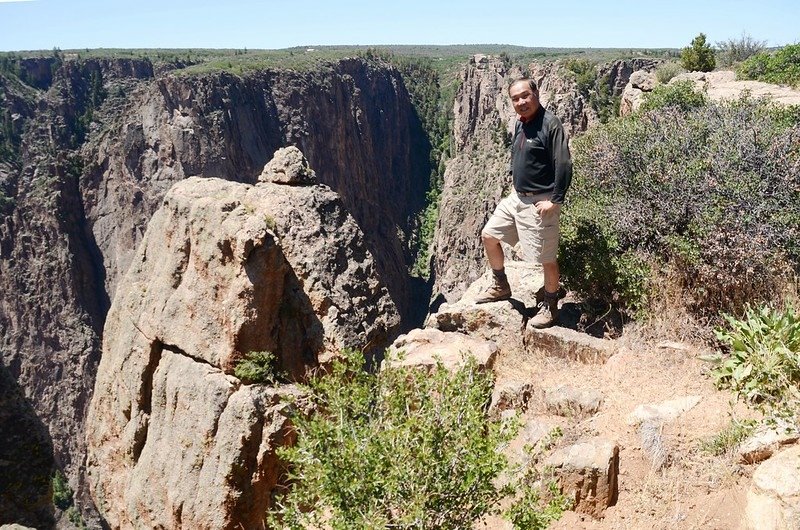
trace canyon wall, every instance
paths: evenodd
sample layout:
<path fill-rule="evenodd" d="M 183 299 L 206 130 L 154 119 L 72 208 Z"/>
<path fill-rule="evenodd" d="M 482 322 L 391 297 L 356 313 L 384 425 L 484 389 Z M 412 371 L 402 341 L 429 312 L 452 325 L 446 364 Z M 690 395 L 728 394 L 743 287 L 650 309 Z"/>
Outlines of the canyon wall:
<path fill-rule="evenodd" d="M 13 146 L 0 165 L 0 359 L 51 437 L 56 465 L 65 470 L 80 506 L 91 506 L 85 481 L 86 417 L 100 357 L 103 325 L 121 276 L 129 266 L 149 220 L 173 184 L 189 176 L 213 177 L 254 184 L 266 161 L 282 146 L 297 145 L 305 153 L 322 183 L 339 193 L 344 208 L 352 214 L 391 298 L 405 322 L 411 319 L 412 284 L 406 271 L 413 259 L 406 245 L 412 219 L 423 206 L 430 172 L 427 141 L 399 73 L 390 66 L 358 59 L 347 59 L 303 72 L 262 70 L 241 77 L 225 73 L 194 75 L 156 74 L 149 60 L 56 60 L 48 57 L 21 65 L 22 76 L 0 75 L 0 110 L 6 125 L 2 144 Z M 21 428 L 4 422 L 2 430 Z M 89 509 L 83 514 L 96 523 Z"/>

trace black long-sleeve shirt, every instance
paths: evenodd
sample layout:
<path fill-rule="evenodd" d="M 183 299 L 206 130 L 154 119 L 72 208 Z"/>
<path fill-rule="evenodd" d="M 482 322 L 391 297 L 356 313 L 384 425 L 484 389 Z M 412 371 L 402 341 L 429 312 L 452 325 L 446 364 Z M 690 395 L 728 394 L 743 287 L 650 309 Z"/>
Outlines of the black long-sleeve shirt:
<path fill-rule="evenodd" d="M 514 187 L 517 191 L 531 193 L 541 193 L 552 192 L 551 202 L 562 204 L 572 179 L 572 163 L 568 145 L 568 140 L 561 123 L 555 115 L 541 106 L 534 116 L 526 122 L 517 121 L 512 145 L 510 171 L 513 178 Z"/>

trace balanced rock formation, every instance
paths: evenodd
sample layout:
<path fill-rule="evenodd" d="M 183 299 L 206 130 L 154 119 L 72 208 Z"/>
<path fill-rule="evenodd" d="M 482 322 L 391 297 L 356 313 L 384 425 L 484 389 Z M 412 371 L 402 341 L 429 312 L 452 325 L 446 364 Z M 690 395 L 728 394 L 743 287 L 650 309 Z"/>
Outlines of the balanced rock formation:
<path fill-rule="evenodd" d="M 105 326 L 103 352 L 87 423 L 88 473 L 93 499 L 111 528 L 142 527 L 181 528 L 261 528 L 272 490 L 281 478 L 275 448 L 292 442 L 281 394 L 294 392 L 291 386 L 279 388 L 243 384 L 234 374 L 236 363 L 249 352 L 272 351 L 277 369 L 289 379 L 301 379 L 307 368 L 343 348 L 378 349 L 388 345 L 401 321 L 396 308 L 378 277 L 362 233 L 337 196 L 325 186 L 290 186 L 265 182 L 255 186 L 193 177 L 174 185 L 152 219 L 131 266 L 119 286 Z"/>

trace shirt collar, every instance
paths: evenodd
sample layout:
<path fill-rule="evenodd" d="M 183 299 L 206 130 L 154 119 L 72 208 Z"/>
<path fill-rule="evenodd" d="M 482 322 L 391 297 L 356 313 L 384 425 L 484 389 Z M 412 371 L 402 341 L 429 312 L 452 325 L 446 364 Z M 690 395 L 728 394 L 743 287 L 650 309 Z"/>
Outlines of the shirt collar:
<path fill-rule="evenodd" d="M 527 123 L 534 121 L 543 110 L 543 106 L 540 104 L 533 116 L 532 116 L 528 119 L 527 120 L 521 116 L 518 115 L 518 120 L 524 124 Z"/>

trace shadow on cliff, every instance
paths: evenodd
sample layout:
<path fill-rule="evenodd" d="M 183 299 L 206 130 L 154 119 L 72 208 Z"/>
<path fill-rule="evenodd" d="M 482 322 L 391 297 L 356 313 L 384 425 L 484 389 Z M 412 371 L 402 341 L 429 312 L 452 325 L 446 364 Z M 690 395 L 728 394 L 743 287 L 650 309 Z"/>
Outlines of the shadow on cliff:
<path fill-rule="evenodd" d="M 0 363 L 0 525 L 12 523 L 43 529 L 55 527 L 54 508 L 51 498 L 51 477 L 55 465 L 52 441 L 46 428 L 36 415 L 35 411 L 25 398 L 21 390 L 5 366 Z"/>

